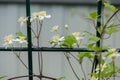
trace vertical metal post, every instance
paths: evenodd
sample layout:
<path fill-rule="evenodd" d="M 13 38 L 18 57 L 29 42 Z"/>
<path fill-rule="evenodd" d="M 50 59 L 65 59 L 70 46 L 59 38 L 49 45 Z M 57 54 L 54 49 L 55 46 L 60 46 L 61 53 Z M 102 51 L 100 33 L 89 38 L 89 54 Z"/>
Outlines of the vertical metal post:
<path fill-rule="evenodd" d="M 30 26 L 31 28 L 30 17 L 30 0 L 26 0 L 26 16 L 28 17 L 27 26 L 27 30 L 28 44 L 28 64 L 29 72 L 28 70 L 29 74 L 30 75 L 32 75 L 33 71 L 33 69 L 32 65 L 33 67 L 32 62 L 32 43 L 31 34 L 31 30 Z M 34 77 L 30 76 L 29 76 L 29 80 L 33 80 L 33 78 Z"/>
<path fill-rule="evenodd" d="M 97 27 L 100 28 L 101 24 L 101 17 L 102 5 L 102 0 L 99 0 L 97 6 L 98 4 L 97 9 L 97 14 L 99 15 L 97 19 Z M 97 30 L 96 35 L 97 33 L 97 37 L 100 37 L 100 34 Z M 100 41 L 98 41 L 97 44 L 97 46 L 100 46 Z"/>
<path fill-rule="evenodd" d="M 97 21 L 97 28 L 100 28 L 101 26 L 101 18 L 102 6 L 102 0 L 98 0 L 97 7 L 97 12 L 98 16 Z M 99 63 L 98 57 L 99 56 L 95 55 L 94 62 L 94 69 L 96 69 L 98 63 Z M 101 45 L 101 41 L 99 40 L 96 44 L 97 47 L 100 47 Z M 96 30 L 96 36 L 99 37 L 101 36 L 99 32 Z"/>

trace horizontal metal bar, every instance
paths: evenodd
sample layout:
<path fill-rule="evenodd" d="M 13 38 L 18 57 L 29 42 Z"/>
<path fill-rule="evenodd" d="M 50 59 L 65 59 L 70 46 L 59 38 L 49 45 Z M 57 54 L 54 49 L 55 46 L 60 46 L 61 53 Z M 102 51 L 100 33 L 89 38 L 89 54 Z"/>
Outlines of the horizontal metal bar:
<path fill-rule="evenodd" d="M 67 51 L 74 52 L 80 52 L 78 51 L 83 52 L 92 52 L 94 51 L 88 50 L 85 48 L 56 48 L 46 47 L 42 47 L 40 48 L 32 48 L 32 51 L 46 51 L 57 52 L 58 51 L 63 52 Z M 24 48 L 17 47 L 13 48 L 9 47 L 8 48 L 0 47 L 0 51 L 28 51 L 28 48 L 26 47 L 22 47 Z"/>
<path fill-rule="evenodd" d="M 95 52 L 93 50 L 89 50 L 85 48 L 56 48 L 46 47 L 43 47 L 39 48 L 32 48 L 32 51 L 45 51 L 56 52 L 60 51 L 58 52 L 68 52 L 66 51 L 75 52 Z M 22 47 L 24 48 L 17 47 L 13 48 L 9 47 L 8 48 L 0 47 L 0 51 L 28 51 L 28 48 L 26 47 Z M 120 52 L 120 48 L 117 48 L 118 52 Z M 106 51 L 108 50 L 102 50 L 102 52 Z"/>
<path fill-rule="evenodd" d="M 32 51 L 38 51 L 51 52 L 59 52 L 57 51 L 62 52 L 96 52 L 92 50 L 88 50 L 87 48 L 56 48 L 46 47 L 42 47 L 40 48 L 32 48 Z M 0 51 L 28 51 L 28 48 L 26 47 L 21 47 L 23 48 L 17 47 L 12 48 L 10 47 L 6 48 L 2 47 L 0 47 Z M 116 48 L 118 52 L 120 52 L 120 48 Z M 102 52 L 108 51 L 106 50 L 102 50 Z"/>

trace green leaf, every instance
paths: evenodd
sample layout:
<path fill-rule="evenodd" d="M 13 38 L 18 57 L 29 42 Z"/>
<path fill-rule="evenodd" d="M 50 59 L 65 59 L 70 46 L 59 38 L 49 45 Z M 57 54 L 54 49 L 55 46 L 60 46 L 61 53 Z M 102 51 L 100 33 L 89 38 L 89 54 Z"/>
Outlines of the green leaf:
<path fill-rule="evenodd" d="M 116 72 L 120 74 L 120 67 L 116 66 L 115 67 Z"/>
<path fill-rule="evenodd" d="M 87 48 L 88 50 L 92 50 L 96 52 L 99 51 L 101 51 L 103 48 L 101 49 L 100 47 L 96 46 L 96 43 L 91 43 L 89 44 L 88 44 Z M 105 50 L 106 48 L 107 47 L 104 48 Z"/>
<path fill-rule="evenodd" d="M 85 57 L 86 57 L 90 59 L 94 57 L 93 56 L 90 52 L 81 52 L 77 55 L 81 63 L 82 61 Z"/>
<path fill-rule="evenodd" d="M 19 36 L 23 36 L 23 33 L 21 32 L 16 32 L 16 35 Z"/>
<path fill-rule="evenodd" d="M 107 58 L 112 54 L 110 53 L 106 53 L 105 56 Z"/>
<path fill-rule="evenodd" d="M 105 7 L 108 8 L 114 12 L 118 9 L 115 7 L 115 6 L 108 3 L 104 3 Z"/>
<path fill-rule="evenodd" d="M 27 40 L 27 36 L 25 35 L 21 32 L 16 32 L 16 38 L 19 38 L 19 36 L 24 36 L 25 38 L 25 40 Z"/>
<path fill-rule="evenodd" d="M 77 42 L 76 38 L 72 35 L 67 35 L 69 36 L 65 36 L 64 44 L 63 45 L 69 48 L 72 48 L 73 46 L 73 44 L 77 43 Z"/>
<path fill-rule="evenodd" d="M 118 29 L 119 28 L 115 26 L 117 25 L 111 25 L 111 26 L 106 28 L 106 34 L 109 34 L 110 35 L 119 31 Z"/>
<path fill-rule="evenodd" d="M 96 11 L 95 12 L 91 12 L 89 15 L 88 19 L 93 20 L 97 19 L 98 15 Z"/>
<path fill-rule="evenodd" d="M 97 51 L 101 51 L 101 48 L 97 46 L 93 47 L 93 50 L 97 52 Z"/>
<path fill-rule="evenodd" d="M 113 66 L 113 62 L 109 62 L 111 63 L 107 63 L 106 66 L 107 67 L 104 67 L 101 71 L 101 78 L 104 78 L 109 77 L 115 74 L 120 72 L 120 68 L 115 65 L 116 66 Z M 114 70 L 115 70 L 115 71 L 114 72 Z"/>
<path fill-rule="evenodd" d="M 102 29 L 101 28 L 97 28 L 97 31 L 101 34 L 102 33 Z"/>
<path fill-rule="evenodd" d="M 102 50 L 108 49 L 109 47 L 109 45 L 105 45 L 107 46 L 102 46 Z"/>
<path fill-rule="evenodd" d="M 93 48 L 95 45 L 95 43 L 90 43 L 89 45 L 88 43 L 87 49 L 92 50 L 93 50 Z"/>
<path fill-rule="evenodd" d="M 90 36 L 89 41 L 91 41 L 96 42 L 100 40 L 100 38 L 95 36 L 91 37 Z"/>

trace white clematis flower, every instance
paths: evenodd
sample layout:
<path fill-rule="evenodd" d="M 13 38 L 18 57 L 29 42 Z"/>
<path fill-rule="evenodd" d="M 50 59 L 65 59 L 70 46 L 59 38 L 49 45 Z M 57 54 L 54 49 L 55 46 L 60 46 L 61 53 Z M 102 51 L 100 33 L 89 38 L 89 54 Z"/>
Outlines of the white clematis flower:
<path fill-rule="evenodd" d="M 7 48 L 8 45 L 12 45 L 14 40 L 13 37 L 14 36 L 10 34 L 6 36 L 5 35 L 4 42 L 6 43 L 2 44 Z"/>
<path fill-rule="evenodd" d="M 51 31 L 53 32 L 57 32 L 58 28 L 58 26 L 53 26 Z"/>
<path fill-rule="evenodd" d="M 108 56 L 114 59 L 116 57 L 120 56 L 120 54 L 117 54 L 117 50 L 115 49 L 109 49 L 108 52 L 110 55 Z"/>
<path fill-rule="evenodd" d="M 65 40 L 64 37 L 59 37 L 59 35 L 56 35 L 52 37 L 52 41 L 53 41 L 52 45 L 58 44 L 56 45 L 61 45 L 61 41 L 62 42 Z"/>
<path fill-rule="evenodd" d="M 77 39 L 75 40 L 79 41 L 84 38 L 80 35 L 80 32 L 75 32 L 71 34 Z"/>
<path fill-rule="evenodd" d="M 46 12 L 47 11 L 42 11 L 40 12 L 34 12 L 31 17 L 30 21 L 32 22 L 34 20 L 38 20 L 36 21 L 43 20 L 45 18 L 51 18 L 51 15 L 47 15 Z"/>
<path fill-rule="evenodd" d="M 28 19 L 29 18 L 24 18 L 23 16 L 19 18 L 18 21 L 19 23 L 20 21 L 20 25 L 23 26 L 23 25 Z"/>

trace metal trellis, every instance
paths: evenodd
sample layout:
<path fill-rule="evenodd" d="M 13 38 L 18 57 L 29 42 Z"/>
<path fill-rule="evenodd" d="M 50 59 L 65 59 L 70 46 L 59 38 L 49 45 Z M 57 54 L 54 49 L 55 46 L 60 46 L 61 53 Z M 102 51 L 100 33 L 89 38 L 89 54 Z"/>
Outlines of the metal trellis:
<path fill-rule="evenodd" d="M 69 51 L 74 52 L 94 52 L 90 50 L 88 50 L 85 48 L 52 48 L 46 47 L 36 48 L 32 48 L 32 44 L 31 41 L 32 43 L 31 34 L 31 30 L 30 25 L 31 27 L 30 18 L 30 0 L 26 0 L 26 15 L 28 18 L 27 27 L 27 31 L 28 43 L 28 47 L 21 48 L 17 47 L 13 49 L 12 48 L 8 48 L 6 49 L 2 47 L 0 47 L 0 51 L 28 51 L 28 63 L 29 73 L 28 71 L 29 75 L 32 75 L 33 71 L 32 58 L 32 51 L 52 51 L 53 52 L 58 51 L 65 52 Z M 102 0 L 99 0 L 98 3 L 98 8 L 97 8 L 98 10 L 98 14 L 99 16 L 97 20 L 97 27 L 100 27 L 101 25 L 101 14 L 102 4 Z M 99 41 L 95 44 L 98 46 L 100 46 L 100 41 Z M 29 76 L 29 80 L 33 80 L 33 76 Z M 100 35 L 97 31 L 96 33 L 96 36 L 99 37 L 100 37 Z M 94 61 L 97 61 L 97 57 L 96 59 L 97 56 L 96 56 Z M 118 47 L 118 49 L 120 53 L 120 49 Z M 97 62 L 96 62 L 95 65 L 99 63 Z M 107 50 L 103 50 L 103 52 L 105 51 Z"/>

